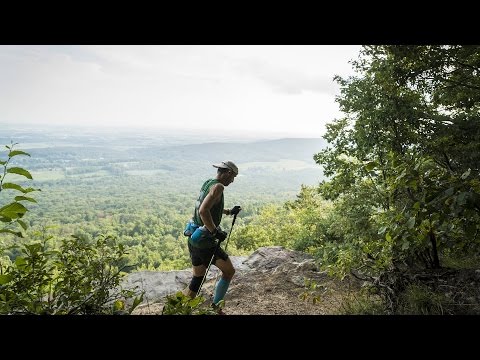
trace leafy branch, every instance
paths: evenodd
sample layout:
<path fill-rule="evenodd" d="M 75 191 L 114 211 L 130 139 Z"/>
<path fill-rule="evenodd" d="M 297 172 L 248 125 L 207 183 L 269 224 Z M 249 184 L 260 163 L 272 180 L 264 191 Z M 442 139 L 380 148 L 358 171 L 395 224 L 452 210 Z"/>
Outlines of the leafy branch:
<path fill-rule="evenodd" d="M 16 231 L 15 227 L 19 225 L 23 230 L 27 230 L 27 225 L 22 219 L 25 214 L 28 210 L 22 202 L 25 201 L 37 203 L 35 199 L 25 194 L 35 191 L 42 191 L 39 189 L 35 189 L 31 187 L 25 188 L 18 184 L 13 182 L 6 182 L 6 178 L 8 174 L 13 174 L 25 177 L 30 180 L 34 180 L 29 171 L 17 166 L 11 166 L 11 162 L 13 157 L 21 155 L 26 156 L 30 156 L 30 154 L 21 150 L 15 150 L 14 147 L 18 144 L 12 142 L 10 146 L 6 145 L 4 146 L 8 149 L 6 160 L 0 160 L 0 166 L 4 169 L 0 171 L 0 192 L 10 189 L 22 193 L 22 195 L 15 196 L 13 202 L 9 202 L 5 205 L 0 207 L 0 222 L 4 223 L 0 227 L 0 233 L 10 233 L 19 237 L 23 237 L 22 231 Z"/>

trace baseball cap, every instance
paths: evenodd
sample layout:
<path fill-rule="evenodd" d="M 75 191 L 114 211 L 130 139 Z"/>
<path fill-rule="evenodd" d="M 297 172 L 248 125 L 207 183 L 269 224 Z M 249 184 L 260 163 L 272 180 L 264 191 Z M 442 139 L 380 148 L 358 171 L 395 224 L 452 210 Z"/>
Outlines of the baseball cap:
<path fill-rule="evenodd" d="M 238 175 L 238 167 L 231 161 L 223 161 L 219 164 L 213 164 L 213 167 L 219 168 L 223 168 L 228 169 L 232 171 L 237 175 Z"/>

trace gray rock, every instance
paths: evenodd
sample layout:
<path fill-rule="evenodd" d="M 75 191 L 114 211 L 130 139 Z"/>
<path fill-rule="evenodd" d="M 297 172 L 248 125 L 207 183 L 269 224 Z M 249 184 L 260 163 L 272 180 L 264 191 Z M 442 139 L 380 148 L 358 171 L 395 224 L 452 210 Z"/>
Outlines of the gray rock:
<path fill-rule="evenodd" d="M 183 270 L 161 271 L 139 271 L 128 274 L 124 279 L 122 285 L 126 289 L 134 289 L 136 286 L 138 290 L 145 290 L 144 303 L 150 303 L 162 300 L 165 296 L 173 294 L 186 288 L 191 281 L 192 273 L 191 269 Z M 247 271 L 250 269 L 242 263 L 248 256 L 230 256 L 233 266 L 239 271 Z M 207 276 L 207 280 L 212 279 L 221 273 L 219 269 L 212 265 Z"/>
<path fill-rule="evenodd" d="M 168 295 L 173 294 L 184 289 L 190 281 L 192 272 L 189 270 L 178 270 L 176 271 L 141 271 L 128 274 L 124 279 L 122 286 L 127 289 L 132 289 L 136 287 L 139 290 L 145 291 L 144 300 L 146 302 L 156 302 Z"/>
<path fill-rule="evenodd" d="M 295 276 L 295 271 L 310 270 L 314 270 L 316 267 L 313 259 L 310 255 L 286 249 L 280 246 L 258 248 L 254 253 L 249 256 L 230 256 L 233 265 L 239 275 L 246 272 L 257 271 L 265 272 L 272 271 L 292 272 L 291 281 L 300 286 L 304 285 L 303 276 Z M 163 301 L 165 296 L 173 294 L 186 288 L 190 282 L 192 275 L 192 269 L 184 269 L 186 270 L 164 271 L 141 271 L 128 274 L 124 279 L 122 285 L 126 289 L 135 289 L 145 291 L 143 304 L 150 304 Z M 207 275 L 208 280 L 212 279 L 220 275 L 220 270 L 212 264 Z"/>
<path fill-rule="evenodd" d="M 277 267 L 283 264 L 295 262 L 296 263 L 302 263 L 308 260 L 313 260 L 313 257 L 307 254 L 285 249 L 281 246 L 273 246 L 269 247 L 263 247 L 256 250 L 248 259 L 242 263 L 247 266 L 251 269 L 262 270 L 269 270 Z"/>

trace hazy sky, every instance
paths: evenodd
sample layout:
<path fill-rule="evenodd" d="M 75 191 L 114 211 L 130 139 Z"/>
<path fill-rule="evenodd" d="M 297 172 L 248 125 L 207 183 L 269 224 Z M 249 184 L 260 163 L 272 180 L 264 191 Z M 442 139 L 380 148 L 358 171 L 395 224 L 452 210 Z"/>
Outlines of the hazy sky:
<path fill-rule="evenodd" d="M 98 126 L 133 126 L 199 129 L 215 131 L 263 133 L 284 133 L 294 136 L 320 137 L 324 132 L 326 123 L 341 115 L 334 99 L 339 87 L 332 81 L 335 74 L 344 76 L 354 74 L 348 61 L 358 58 L 360 46 L 334 45 L 293 45 L 279 46 L 275 45 L 155 46 L 124 45 L 108 46 L 10 46 L 0 45 L 0 123 L 75 124 Z"/>

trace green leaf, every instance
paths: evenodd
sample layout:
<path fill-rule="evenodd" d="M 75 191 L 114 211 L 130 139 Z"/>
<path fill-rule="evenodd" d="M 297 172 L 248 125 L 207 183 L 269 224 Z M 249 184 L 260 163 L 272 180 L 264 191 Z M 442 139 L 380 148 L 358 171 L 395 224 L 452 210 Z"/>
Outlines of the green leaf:
<path fill-rule="evenodd" d="M 10 151 L 8 155 L 10 157 L 12 157 L 18 155 L 25 155 L 30 156 L 30 154 L 26 152 L 19 150 L 13 150 L 15 151 Z"/>
<path fill-rule="evenodd" d="M 25 193 L 27 193 L 35 191 L 41 191 L 41 189 L 37 188 L 39 189 L 31 188 L 33 187 L 29 187 L 25 189 Z"/>
<path fill-rule="evenodd" d="M 143 300 L 143 292 L 140 297 L 135 297 L 135 298 L 133 302 L 133 303 L 129 309 L 129 313 L 131 313 Z"/>
<path fill-rule="evenodd" d="M 18 267 L 25 266 L 27 263 L 26 259 L 20 256 L 16 256 L 18 257 L 15 260 L 15 265 Z"/>
<path fill-rule="evenodd" d="M 410 187 L 416 190 L 417 188 L 417 180 L 413 179 L 411 180 L 406 183 L 407 187 Z"/>
<path fill-rule="evenodd" d="M 0 159 L 0 165 L 5 165 L 6 163 L 6 161 L 1 161 Z"/>
<path fill-rule="evenodd" d="M 16 222 L 20 224 L 23 229 L 26 230 L 27 228 L 27 226 L 25 222 L 19 219 L 17 219 Z"/>
<path fill-rule="evenodd" d="M 7 205 L 1 208 L 0 209 L 0 214 L 3 216 L 9 217 L 11 219 L 15 219 L 21 217 L 28 211 L 21 203 L 15 202 Z"/>
<path fill-rule="evenodd" d="M 119 310 L 123 310 L 125 308 L 125 304 L 124 301 L 118 300 L 115 301 L 113 306 L 114 310 L 118 311 Z"/>
<path fill-rule="evenodd" d="M 36 203 L 38 202 L 34 199 L 30 197 L 20 196 L 16 196 L 15 199 L 15 201 L 20 201 L 24 200 Z"/>
<path fill-rule="evenodd" d="M 26 170 L 22 168 L 18 167 L 12 167 L 8 169 L 7 168 L 7 173 L 12 173 L 24 176 L 28 178 L 29 179 L 33 179 L 31 173 Z"/>
<path fill-rule="evenodd" d="M 24 213 L 28 210 L 22 204 L 17 202 L 13 202 L 13 203 L 8 204 L 0 208 L 0 213 L 16 212 L 17 213 Z"/>
<path fill-rule="evenodd" d="M 2 186 L 3 189 L 13 189 L 23 192 L 21 193 L 26 193 L 26 190 L 22 187 L 21 186 L 14 183 L 4 183 Z"/>
<path fill-rule="evenodd" d="M 0 233 L 10 233 L 15 235 L 19 237 L 23 237 L 23 234 L 20 232 L 16 232 L 10 229 L 0 229 Z"/>
<path fill-rule="evenodd" d="M 414 227 L 415 223 L 415 217 L 410 217 L 406 224 L 406 225 L 408 229 L 412 229 Z"/>
<path fill-rule="evenodd" d="M 374 169 L 377 165 L 378 164 L 374 161 L 372 161 L 370 162 L 365 165 L 365 169 L 366 171 L 370 171 Z"/>
<path fill-rule="evenodd" d="M 41 191 L 41 189 L 35 189 L 31 187 L 27 188 L 26 189 L 21 186 L 14 183 L 4 183 L 2 186 L 3 189 L 14 189 L 22 192 L 23 193 L 27 193 L 35 191 Z"/>
<path fill-rule="evenodd" d="M 0 285 L 3 285 L 11 281 L 13 277 L 11 276 L 13 275 L 7 274 L 0 274 Z"/>

